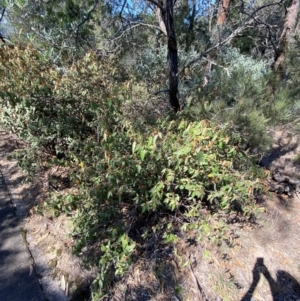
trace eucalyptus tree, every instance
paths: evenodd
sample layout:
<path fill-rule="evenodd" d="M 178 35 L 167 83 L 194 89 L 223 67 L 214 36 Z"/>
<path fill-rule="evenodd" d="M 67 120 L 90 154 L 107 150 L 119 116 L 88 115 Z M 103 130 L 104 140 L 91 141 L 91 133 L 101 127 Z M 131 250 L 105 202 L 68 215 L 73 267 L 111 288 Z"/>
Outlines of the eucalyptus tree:
<path fill-rule="evenodd" d="M 0 27 L 1 25 L 0 29 L 2 29 L 2 26 L 1 26 L 4 19 L 5 11 L 6 11 L 5 7 L 0 7 L 1 11 L 0 12 Z M 3 42 L 1 43 L 5 43 L 5 41 L 3 33 L 0 31 L 0 40 Z"/>
<path fill-rule="evenodd" d="M 285 15 L 284 10 L 292 3 L 300 1 L 282 0 L 273 1 L 269 0 L 237 0 L 233 1 L 225 0 L 220 1 L 204 0 L 107 0 L 59 0 L 51 1 L 19 0 L 15 1 L 1 0 L 0 5 L 8 12 L 5 16 L 13 25 L 17 36 L 32 41 L 41 51 L 50 56 L 55 63 L 72 62 L 78 56 L 89 50 L 93 50 L 104 57 L 112 54 L 121 58 L 125 55 L 134 57 L 145 51 L 157 51 L 161 48 L 167 48 L 167 71 L 162 65 L 161 70 L 168 73 L 161 76 L 168 77 L 168 89 L 164 89 L 168 93 L 170 105 L 176 112 L 181 110 L 179 92 L 179 79 L 187 68 L 204 60 L 216 65 L 219 51 L 223 45 L 230 44 L 252 55 L 259 54 L 279 62 L 280 55 L 286 47 L 285 38 L 290 31 L 285 30 L 286 34 L 279 35 L 284 28 Z M 179 60 L 179 50 L 183 59 Z M 201 68 L 206 68 L 204 64 Z"/>
<path fill-rule="evenodd" d="M 275 71 L 283 72 L 283 66 L 285 59 L 286 54 L 291 38 L 295 31 L 297 20 L 299 15 L 299 11 L 300 5 L 299 0 L 292 0 L 288 2 L 289 6 L 287 10 L 284 23 L 281 34 L 279 40 L 277 48 L 275 52 L 275 60 L 274 67 Z"/>

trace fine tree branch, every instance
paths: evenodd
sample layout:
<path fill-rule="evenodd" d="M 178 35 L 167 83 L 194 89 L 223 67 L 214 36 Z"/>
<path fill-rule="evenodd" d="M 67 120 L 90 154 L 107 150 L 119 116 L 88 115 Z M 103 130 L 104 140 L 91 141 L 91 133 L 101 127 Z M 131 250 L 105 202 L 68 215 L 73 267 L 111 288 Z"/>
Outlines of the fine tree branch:
<path fill-rule="evenodd" d="M 95 0 L 93 8 L 89 11 L 85 19 L 81 21 L 78 25 L 76 29 L 76 43 L 78 43 L 79 33 L 80 27 L 85 23 L 90 20 L 91 15 L 95 10 L 99 2 L 99 0 Z"/>
<path fill-rule="evenodd" d="M 155 29 L 161 31 L 161 28 L 157 26 L 150 24 L 138 22 L 130 22 L 130 27 L 129 27 L 121 32 L 118 36 L 112 37 L 106 40 L 113 41 L 120 39 L 126 32 L 131 30 L 139 26 L 143 26 Z"/>
<path fill-rule="evenodd" d="M 230 72 L 229 68 L 226 67 L 217 63 L 216 61 L 209 59 L 208 59 L 204 57 L 203 59 L 212 65 L 214 65 L 224 69 L 226 72 L 228 76 L 229 78 L 230 76 Z"/>
<path fill-rule="evenodd" d="M 179 71 L 177 75 L 181 74 L 185 69 L 189 67 L 195 63 L 199 61 L 213 50 L 219 47 L 228 43 L 254 21 L 256 21 L 255 16 L 257 13 L 263 9 L 271 6 L 280 5 L 284 2 L 281 0 L 280 1 L 264 5 L 261 6 L 254 10 L 251 14 L 247 14 L 248 18 L 245 21 L 243 25 L 239 27 L 230 34 L 227 38 L 211 47 L 199 55 L 199 56 L 192 60 L 188 63 Z M 245 5 L 242 5 L 241 10 L 242 13 L 246 14 L 244 11 L 243 6 Z M 241 4 L 244 4 L 243 0 Z"/>
<path fill-rule="evenodd" d="M 130 24 L 139 25 L 152 28 L 154 29 L 161 30 L 158 26 L 146 23 L 140 22 L 130 22 Z"/>
<path fill-rule="evenodd" d="M 268 37 L 275 52 L 276 54 L 277 52 L 277 48 L 273 40 L 271 33 L 271 27 L 273 26 L 261 20 L 256 17 L 257 12 L 258 12 L 263 9 L 266 8 L 273 6 L 279 6 L 283 4 L 283 0 L 279 0 L 281 1 L 276 2 L 261 6 L 255 10 L 251 13 L 247 13 L 244 9 L 244 3 L 242 0 L 241 13 L 244 14 L 250 18 L 251 18 L 258 24 L 264 25 L 267 30 L 269 35 Z"/>
<path fill-rule="evenodd" d="M 263 5 L 259 7 L 251 13 L 252 18 L 257 12 L 258 12 L 265 8 L 272 7 L 270 6 L 282 5 L 284 0 L 280 0 L 277 2 L 275 2 Z M 244 9 L 245 5 L 244 6 L 244 1 L 242 0 L 241 3 L 242 1 L 241 12 L 244 13 L 245 13 Z"/>
<path fill-rule="evenodd" d="M 238 28 L 234 31 L 228 37 L 222 41 L 216 44 L 200 54 L 199 56 L 189 62 L 179 71 L 177 75 L 181 74 L 185 69 L 189 67 L 195 63 L 199 61 L 213 50 L 220 47 L 221 46 L 226 44 L 232 40 L 235 37 L 249 25 L 254 21 L 252 20 L 248 20 L 248 21 L 244 23 L 245 24 Z"/>

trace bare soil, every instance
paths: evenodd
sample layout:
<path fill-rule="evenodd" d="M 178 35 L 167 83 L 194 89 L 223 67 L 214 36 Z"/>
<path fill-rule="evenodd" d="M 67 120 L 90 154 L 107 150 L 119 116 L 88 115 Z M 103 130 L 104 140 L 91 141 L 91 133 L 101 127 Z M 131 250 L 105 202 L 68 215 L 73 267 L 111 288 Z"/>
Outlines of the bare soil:
<path fill-rule="evenodd" d="M 147 245 L 142 246 L 143 250 L 123 279 L 111 287 L 111 296 L 105 300 L 133 300 L 137 301 L 156 300 L 184 300 L 188 301 L 199 300 L 228 300 L 232 301 L 261 300 L 269 301 L 300 300 L 300 201 L 297 194 L 291 196 L 269 192 L 261 201 L 262 212 L 253 223 L 245 222 L 240 219 L 234 219 L 227 225 L 226 238 L 218 245 L 205 240 L 201 243 L 188 239 L 185 234 L 179 232 L 179 241 L 175 244 L 167 246 L 150 239 Z M 78 258 L 71 254 L 73 242 L 69 235 L 72 227 L 70 218 L 64 215 L 57 218 L 39 215 L 35 210 L 35 206 L 47 198 L 46 190 L 49 173 L 60 173 L 57 169 L 37 176 L 30 185 L 21 184 L 25 176 L 17 166 L 15 161 L 7 160 L 7 155 L 20 146 L 15 137 L 4 132 L 0 132 L 0 167 L 5 173 L 9 183 L 17 211 L 23 222 L 29 247 L 35 261 L 36 267 L 49 300 L 57 301 L 70 299 L 72 294 L 77 288 L 86 287 L 94 276 L 93 272 L 83 269 Z M 270 129 L 270 134 L 274 139 L 273 147 L 261 160 L 261 165 L 270 171 L 270 183 L 272 172 L 276 169 L 284 176 L 300 179 L 300 167 L 296 160 L 300 150 L 299 138 L 289 126 Z M 73 297 L 73 300 L 85 300 L 84 297 Z"/>
<path fill-rule="evenodd" d="M 43 290 L 48 301 L 66 301 L 72 299 L 75 301 L 83 301 L 88 294 L 87 287 L 94 276 L 94 272 L 83 268 L 80 259 L 72 254 L 72 247 L 74 243 L 71 238 L 70 234 L 72 226 L 71 219 L 63 214 L 55 219 L 45 211 L 42 215 L 37 212 L 36 208 L 47 199 L 48 194 L 49 178 L 54 174 L 60 177 L 60 172 L 59 168 L 54 169 L 39 173 L 28 183 L 26 183 L 26 175 L 18 166 L 16 161 L 8 158 L 14 151 L 26 146 L 14 136 L 4 131 L 0 131 L 0 167 L 5 177 L 6 183 L 10 191 L 13 203 L 20 221 L 24 230 L 24 235 L 35 264 L 35 268 L 41 283 Z M 78 295 L 82 295 L 82 299 L 76 299 Z"/>

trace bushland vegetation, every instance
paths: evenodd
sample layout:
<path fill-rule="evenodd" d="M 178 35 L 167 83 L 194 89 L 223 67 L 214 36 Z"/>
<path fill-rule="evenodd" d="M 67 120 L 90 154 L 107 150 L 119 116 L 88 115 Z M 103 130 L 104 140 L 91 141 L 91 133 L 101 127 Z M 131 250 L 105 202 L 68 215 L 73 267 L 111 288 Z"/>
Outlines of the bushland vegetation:
<path fill-rule="evenodd" d="M 27 147 L 15 155 L 29 176 L 53 166 L 63 166 L 66 170 L 73 189 L 64 195 L 53 192 L 49 198 L 39 209 L 57 215 L 63 212 L 73 217 L 74 251 L 78 253 L 84 248 L 94 251 L 88 262 L 99 267 L 99 272 L 93 286 L 93 297 L 96 301 L 107 292 L 107 284 L 121 277 L 137 254 L 137 241 L 131 230 L 142 221 L 151 219 L 149 228 L 139 239 L 146 240 L 148 236 L 157 235 L 166 245 L 175 242 L 178 234 L 183 231 L 201 241 L 204 236 L 216 241 L 222 239 L 226 219 L 233 213 L 245 219 L 253 219 L 258 209 L 255 198 L 264 188 L 263 184 L 264 171 L 257 165 L 260 156 L 271 143 L 266 131 L 268 126 L 297 120 L 300 107 L 298 99 L 299 23 L 299 5 L 298 1 L 161 1 L 88 1 L 66 0 L 42 2 L 32 1 L 6 1 L 1 1 L 0 94 L 1 127 L 16 134 L 27 143 Z M 219 225 L 211 222 L 211 216 L 221 216 Z"/>

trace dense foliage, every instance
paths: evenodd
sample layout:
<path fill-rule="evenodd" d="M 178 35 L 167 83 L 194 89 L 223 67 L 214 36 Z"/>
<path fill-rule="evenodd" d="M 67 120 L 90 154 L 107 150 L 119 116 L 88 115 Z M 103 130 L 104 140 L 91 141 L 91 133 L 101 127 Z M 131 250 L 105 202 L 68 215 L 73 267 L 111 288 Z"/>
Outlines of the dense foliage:
<path fill-rule="evenodd" d="M 284 17 L 281 5 L 268 1 L 238 6 L 238 0 L 227 15 L 220 18 L 224 23 L 222 27 L 215 23 L 220 10 L 215 2 L 207 3 L 180 1 L 174 3 L 174 29 L 177 34 L 179 65 L 179 94 L 182 111 L 174 113 L 168 104 L 168 46 L 158 15 L 165 2 L 158 1 L 156 8 L 150 2 L 138 0 L 135 8 L 125 1 L 122 6 L 113 1 L 72 1 L 42 2 L 20 0 L 15 2 L 0 1 L 6 23 L 2 23 L 0 33 L 7 34 L 7 42 L 0 46 L 0 104 L 1 126 L 16 134 L 26 142 L 27 147 L 15 155 L 30 177 L 36 172 L 56 166 L 65 167 L 72 189 L 65 194 L 53 193 L 39 210 L 56 215 L 64 212 L 73 217 L 74 250 L 79 254 L 83 249 L 90 264 L 97 265 L 99 273 L 93 287 L 94 300 L 98 300 L 104 295 L 109 283 L 123 275 L 139 251 L 139 242 L 152 235 L 160 237 L 163 244 L 176 243 L 179 233 L 201 240 L 205 237 L 218 242 L 223 234 L 224 225 L 231 213 L 251 219 L 258 210 L 254 197 L 263 189 L 261 178 L 263 173 L 256 164 L 260 154 L 271 143 L 266 131 L 268 125 L 294 120 L 299 111 L 297 68 L 295 62 L 299 62 L 297 36 L 286 53 L 286 60 L 279 73 L 273 68 L 276 49 L 280 43 L 279 28 L 284 26 Z M 149 221 L 149 227 L 137 238 L 131 229 Z M 255 36 L 255 26 L 259 27 L 260 36 Z"/>
<path fill-rule="evenodd" d="M 246 155 L 239 151 L 239 137 L 231 138 L 226 132 L 230 125 L 217 126 L 207 120 L 199 121 L 191 121 L 188 113 L 147 126 L 140 132 L 135 129 L 130 122 L 122 117 L 121 102 L 126 100 L 130 83 L 126 81 L 126 76 L 121 77 L 113 74 L 118 70 L 89 53 L 75 64 L 64 70 L 58 70 L 45 62 L 33 48 L 29 46 L 1 47 L 1 57 L 4 62 L 1 66 L 2 85 L 1 104 L 2 124 L 28 142 L 28 147 L 19 157 L 20 163 L 31 173 L 39 169 L 49 167 L 54 164 L 60 164 L 69 169 L 69 175 L 76 190 L 73 194 L 55 197 L 48 204 L 55 215 L 62 211 L 74 214 L 74 235 L 77 241 L 76 249 L 80 251 L 85 245 L 102 244 L 99 252 L 101 268 L 98 283 L 102 289 L 105 279 L 105 275 L 113 269 L 118 274 L 122 274 L 128 264 L 128 257 L 134 250 L 134 243 L 128 236 L 128 220 L 124 217 L 124 210 L 132 212 L 130 217 L 134 222 L 150 212 L 169 212 L 177 215 L 181 221 L 177 227 L 186 231 L 196 228 L 201 230 L 203 218 L 201 209 L 208 207 L 211 211 L 222 210 L 229 212 L 234 211 L 244 214 L 254 214 L 254 193 L 260 186 L 257 180 L 257 173 Z M 156 226 L 164 229 L 166 241 L 173 241 L 175 228 L 160 222 Z M 119 85 L 116 89 L 114 80 L 118 80 Z"/>

